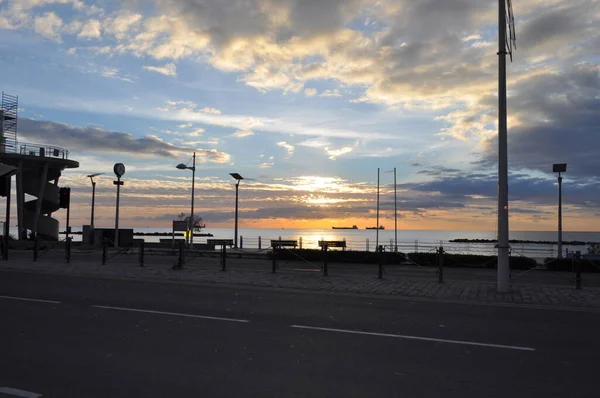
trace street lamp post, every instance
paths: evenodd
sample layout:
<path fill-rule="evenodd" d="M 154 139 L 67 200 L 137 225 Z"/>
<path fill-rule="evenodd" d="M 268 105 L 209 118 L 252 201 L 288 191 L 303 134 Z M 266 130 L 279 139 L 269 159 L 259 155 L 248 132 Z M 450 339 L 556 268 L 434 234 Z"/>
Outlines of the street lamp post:
<path fill-rule="evenodd" d="M 230 174 L 233 178 L 237 180 L 236 184 L 235 185 L 236 190 L 235 207 L 235 212 L 234 233 L 234 247 L 238 249 L 238 206 L 239 190 L 239 186 L 240 182 L 244 179 L 240 174 L 236 173 L 230 173 Z"/>
<path fill-rule="evenodd" d="M 562 258 L 562 179 L 561 172 L 566 172 L 567 168 L 566 162 L 561 164 L 553 164 L 553 172 L 558 173 L 558 258 Z"/>
<path fill-rule="evenodd" d="M 91 220 L 90 224 L 93 228 L 94 224 L 94 218 L 95 198 L 95 193 L 96 183 L 93 178 L 103 174 L 105 173 L 94 173 L 96 174 L 87 175 L 87 177 L 91 179 L 90 180 L 92 184 L 92 194 L 91 215 Z"/>
<path fill-rule="evenodd" d="M 196 155 L 194 151 L 193 156 L 193 163 L 192 168 L 182 163 L 177 165 L 176 168 L 181 170 L 185 170 L 187 169 L 192 170 L 192 184 L 191 207 L 191 214 L 188 223 L 188 227 L 190 231 L 190 237 L 189 248 L 193 250 L 194 222 L 194 201 L 195 179 L 195 173 L 196 167 L 195 165 Z"/>

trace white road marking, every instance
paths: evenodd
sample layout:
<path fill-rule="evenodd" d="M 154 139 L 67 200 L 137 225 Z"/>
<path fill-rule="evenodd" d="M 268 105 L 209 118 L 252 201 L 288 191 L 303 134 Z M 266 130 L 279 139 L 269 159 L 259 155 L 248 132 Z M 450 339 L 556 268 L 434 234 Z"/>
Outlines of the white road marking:
<path fill-rule="evenodd" d="M 92 308 L 108 309 L 135 312 L 156 314 L 165 315 L 185 317 L 203 319 L 234 322 L 246 323 L 251 321 L 243 319 L 225 318 L 221 317 L 205 316 L 192 314 L 178 313 L 158 311 L 118 307 L 107 306 L 93 305 Z"/>
<path fill-rule="evenodd" d="M 304 329 L 352 334 L 365 335 L 381 337 L 385 337 L 405 339 L 427 341 L 454 344 L 466 345 L 487 347 L 526 351 L 535 351 L 535 348 L 508 345 L 492 344 L 475 342 L 443 339 L 405 335 L 393 334 L 370 332 L 351 330 L 330 328 L 295 325 L 291 325 L 292 328 Z"/>
<path fill-rule="evenodd" d="M 8 296 L 4 296 L 0 295 L 0 299 L 6 299 L 15 300 L 26 301 L 37 302 L 46 303 L 57 304 L 61 304 L 61 302 L 57 301 L 47 300 L 37 299 L 18 297 Z"/>
<path fill-rule="evenodd" d="M 42 396 L 43 395 L 39 394 L 22 390 L 6 387 L 0 387 L 0 393 L 27 398 L 37 398 Z"/>

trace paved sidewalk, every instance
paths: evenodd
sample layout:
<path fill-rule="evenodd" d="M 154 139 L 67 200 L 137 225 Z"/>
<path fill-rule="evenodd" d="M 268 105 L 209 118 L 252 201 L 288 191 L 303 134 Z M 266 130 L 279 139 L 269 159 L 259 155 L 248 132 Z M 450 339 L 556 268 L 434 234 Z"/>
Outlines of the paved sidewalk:
<path fill-rule="evenodd" d="M 63 262 L 40 259 L 37 263 L 29 260 L 18 259 L 0 262 L 0 270 L 16 270 L 78 276 L 97 276 L 151 280 L 185 281 L 189 283 L 209 283 L 324 291 L 403 296 L 412 298 L 494 304 L 522 304 L 546 306 L 554 308 L 583 308 L 600 310 L 600 288 L 590 288 L 576 291 L 573 287 L 530 284 L 513 284 L 511 292 L 504 294 L 497 293 L 494 283 L 479 281 L 456 281 L 448 280 L 441 285 L 435 280 L 428 280 L 397 275 L 387 276 L 383 279 L 377 279 L 376 275 L 332 275 L 324 278 L 319 272 L 271 274 L 263 268 L 259 270 L 239 270 L 224 272 L 190 265 L 181 270 L 172 270 L 170 262 L 148 265 L 142 268 L 134 258 L 124 258 L 103 266 L 96 262 L 78 261 L 67 264 Z"/>

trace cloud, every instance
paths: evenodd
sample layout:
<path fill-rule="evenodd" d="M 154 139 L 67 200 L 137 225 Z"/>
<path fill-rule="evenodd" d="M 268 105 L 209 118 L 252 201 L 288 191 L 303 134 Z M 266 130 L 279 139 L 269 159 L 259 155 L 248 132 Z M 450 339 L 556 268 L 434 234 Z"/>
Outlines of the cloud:
<path fill-rule="evenodd" d="M 274 164 L 274 157 L 272 156 L 270 156 L 267 161 L 263 162 L 259 164 L 259 167 L 264 169 L 265 168 L 269 168 L 273 166 Z M 261 156 L 262 158 L 262 155 Z"/>
<path fill-rule="evenodd" d="M 178 126 L 180 129 L 184 129 L 192 127 L 192 123 L 186 123 L 182 124 L 178 125 Z"/>
<path fill-rule="evenodd" d="M 243 138 L 254 135 L 256 134 L 253 131 L 249 130 L 237 130 L 233 135 L 234 137 L 239 138 Z"/>
<path fill-rule="evenodd" d="M 37 33 L 46 38 L 58 42 L 63 42 L 60 34 L 60 30 L 63 25 L 63 20 L 53 12 L 46 12 L 43 16 L 39 16 L 35 18 L 34 23 L 34 28 Z"/>
<path fill-rule="evenodd" d="M 181 152 L 190 153 L 195 148 L 181 147 L 170 144 L 157 137 L 149 135 L 145 137 L 138 138 L 126 133 L 110 131 L 95 127 L 80 127 L 52 121 L 37 121 L 29 119 L 20 119 L 19 124 L 20 135 L 34 142 L 51 142 L 55 145 L 63 147 L 71 151 L 115 153 L 129 153 L 136 156 L 156 156 L 173 158 L 178 157 Z M 196 149 L 197 155 L 201 161 L 223 163 L 230 161 L 230 155 L 213 149 Z"/>
<path fill-rule="evenodd" d="M 305 95 L 309 97 L 311 97 L 317 95 L 318 92 L 317 91 L 315 88 L 306 88 L 304 91 Z"/>
<path fill-rule="evenodd" d="M 334 160 L 343 155 L 352 152 L 355 148 L 351 146 L 344 146 L 344 147 L 337 149 L 324 148 L 330 160 Z"/>
<path fill-rule="evenodd" d="M 541 73 L 519 84 L 509 99 L 509 111 L 514 121 L 508 135 L 509 159 L 511 168 L 534 170 L 545 173 L 551 173 L 552 163 L 569 162 L 569 175 L 582 178 L 582 183 L 591 177 L 597 178 L 600 167 L 600 158 L 597 154 L 600 147 L 600 136 L 597 129 L 600 124 L 600 96 L 600 65 L 588 63 L 580 63 L 560 72 L 549 72 Z M 483 161 L 493 165 L 497 158 L 497 137 L 493 136 L 485 141 L 483 147 Z M 492 102 L 494 98 L 487 98 L 486 101 Z"/>
<path fill-rule="evenodd" d="M 200 108 L 200 112 L 206 113 L 209 114 L 214 114 L 216 115 L 221 114 L 221 111 L 218 109 L 210 107 L 206 107 L 201 109 Z"/>
<path fill-rule="evenodd" d="M 324 97 L 342 97 L 342 95 L 338 89 L 329 89 L 327 90 L 326 90 L 320 94 L 319 95 L 319 96 Z"/>
<path fill-rule="evenodd" d="M 281 141 L 276 143 L 276 145 L 283 148 L 287 151 L 288 155 L 288 157 L 292 156 L 294 154 L 295 148 L 294 146 L 284 141 Z"/>
<path fill-rule="evenodd" d="M 160 67 L 150 66 L 144 66 L 143 68 L 150 71 L 156 72 L 162 74 L 166 76 L 176 76 L 177 74 L 177 68 L 175 64 L 171 63 L 167 64 L 164 64 L 166 65 Z"/>
<path fill-rule="evenodd" d="M 93 39 L 97 39 L 101 37 L 101 26 L 100 21 L 95 19 L 91 19 L 84 24 L 80 32 L 77 36 L 78 38 Z"/>

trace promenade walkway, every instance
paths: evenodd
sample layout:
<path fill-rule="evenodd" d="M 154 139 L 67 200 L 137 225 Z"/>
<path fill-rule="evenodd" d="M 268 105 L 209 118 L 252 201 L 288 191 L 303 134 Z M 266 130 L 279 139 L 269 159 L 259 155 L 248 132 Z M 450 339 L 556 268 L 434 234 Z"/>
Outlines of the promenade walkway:
<path fill-rule="evenodd" d="M 583 290 L 574 289 L 574 274 L 543 271 L 534 271 L 521 275 L 514 270 L 510 293 L 502 294 L 495 292 L 495 271 L 482 269 L 446 269 L 443 283 L 439 283 L 435 270 L 411 266 L 388 266 L 383 279 L 378 279 L 377 266 L 372 264 L 367 265 L 329 264 L 329 276 L 324 277 L 316 264 L 297 261 L 281 262 L 277 274 L 271 274 L 271 261 L 233 258 L 227 260 L 227 272 L 221 272 L 217 258 L 196 258 L 189 262 L 180 270 L 173 270 L 172 266 L 176 260 L 170 256 L 155 257 L 146 256 L 145 267 L 140 267 L 137 255 L 119 255 L 109 259 L 106 265 L 101 265 L 101 259 L 96 255 L 74 255 L 69 265 L 62 258 L 41 257 L 37 262 L 32 261 L 30 252 L 17 252 L 7 261 L 0 262 L 0 271 L 21 271 L 82 276 L 171 281 L 193 284 L 219 284 L 317 291 L 322 292 L 356 293 L 370 295 L 385 295 L 415 299 L 452 301 L 484 304 L 545 306 L 549 308 L 558 308 L 600 310 L 600 274 L 584 274 Z"/>

